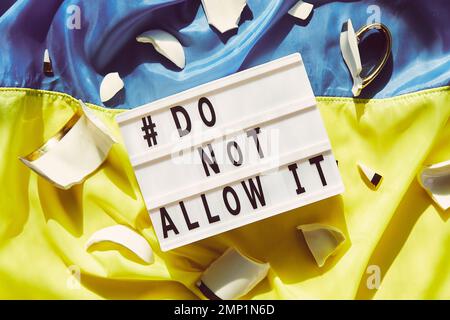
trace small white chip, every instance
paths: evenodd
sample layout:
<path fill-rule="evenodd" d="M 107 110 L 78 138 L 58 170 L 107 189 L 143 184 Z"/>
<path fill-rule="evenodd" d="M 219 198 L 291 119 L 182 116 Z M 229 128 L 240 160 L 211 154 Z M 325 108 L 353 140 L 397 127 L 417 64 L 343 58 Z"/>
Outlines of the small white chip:
<path fill-rule="evenodd" d="M 370 183 L 372 185 L 376 188 L 378 187 L 381 182 L 383 177 L 378 173 L 374 170 L 368 167 L 361 163 L 358 163 L 358 166 L 361 171 Z"/>
<path fill-rule="evenodd" d="M 131 251 L 142 260 L 148 264 L 150 264 L 154 262 L 153 252 L 149 244 L 146 239 L 139 234 L 127 227 L 122 225 L 117 225 L 113 226 L 107 227 L 97 231 L 87 240 L 85 247 L 87 251 L 92 245 L 102 242 L 111 242 L 125 247 Z"/>
<path fill-rule="evenodd" d="M 444 210 L 450 209 L 450 160 L 427 166 L 423 168 L 418 175 L 418 179 L 420 184 L 427 192 L 435 202 L 438 206 Z"/>
<path fill-rule="evenodd" d="M 200 280 L 197 284 L 200 290 L 208 299 L 215 300 L 221 299 L 224 300 L 236 299 L 245 295 L 267 276 L 270 266 L 268 263 L 263 263 L 255 261 L 243 255 L 233 248 L 230 248 L 209 266 L 202 275 Z"/>
<path fill-rule="evenodd" d="M 241 16 L 241 14 L 247 3 L 247 0 L 202 0 L 202 4 L 209 24 L 215 27 L 219 32 L 224 33 L 231 30 L 238 28 L 238 24 Z"/>
<path fill-rule="evenodd" d="M 336 253 L 340 246 L 344 243 L 346 239 L 343 233 L 338 229 L 334 227 L 326 225 L 320 224 L 307 224 L 305 225 L 301 225 L 297 227 L 303 234 L 308 247 L 314 258 L 318 266 L 321 267 L 323 266 L 328 258 Z"/>
<path fill-rule="evenodd" d="M 167 32 L 162 30 L 151 30 L 143 33 L 136 38 L 137 41 L 141 43 L 147 43 L 152 44 L 156 51 L 168 59 L 175 64 L 178 68 L 183 69 L 185 66 L 185 56 L 183 47 L 179 41 L 174 36 Z"/>
<path fill-rule="evenodd" d="M 45 49 L 44 53 L 43 64 L 43 71 L 46 76 L 53 76 L 53 71 L 52 64 L 49 53 L 48 49 Z"/>
<path fill-rule="evenodd" d="M 124 88 L 124 83 L 117 72 L 113 72 L 115 73 L 110 73 L 105 76 L 102 81 L 100 87 L 100 97 L 102 102 L 104 103 L 109 101 L 110 100 L 119 92 Z"/>
<path fill-rule="evenodd" d="M 315 5 L 299 0 L 289 11 L 288 13 L 293 16 L 301 20 L 306 20 L 310 15 Z"/>

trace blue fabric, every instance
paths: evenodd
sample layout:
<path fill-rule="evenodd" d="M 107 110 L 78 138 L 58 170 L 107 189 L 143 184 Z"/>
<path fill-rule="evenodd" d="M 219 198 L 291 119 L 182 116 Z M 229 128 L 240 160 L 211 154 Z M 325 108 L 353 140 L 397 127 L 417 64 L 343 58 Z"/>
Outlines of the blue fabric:
<path fill-rule="evenodd" d="M 0 5 L 0 86 L 37 88 L 64 92 L 86 101 L 101 105 L 98 90 L 103 75 L 117 70 L 124 80 L 126 89 L 123 100 L 113 107 L 132 108 L 221 77 L 295 52 L 302 54 L 315 94 L 319 96 L 351 96 L 351 78 L 340 54 L 339 37 L 341 26 L 346 19 L 351 18 L 356 29 L 365 24 L 372 14 L 370 5 L 380 6 L 381 21 L 390 28 L 394 41 L 391 59 L 380 77 L 360 96 L 382 98 L 449 84 L 450 74 L 450 30 L 447 23 L 450 12 L 450 0 L 324 1 L 308 1 L 316 5 L 312 17 L 303 23 L 286 14 L 297 0 L 248 0 L 248 7 L 243 13 L 238 31 L 222 35 L 208 25 L 200 0 L 71 0 L 16 0 L 1 0 Z M 148 45 L 137 43 L 134 38 L 141 32 L 153 28 L 165 29 L 176 36 L 184 46 L 187 63 L 185 69 L 180 71 Z M 42 59 L 45 48 L 49 49 L 53 61 L 54 77 L 44 77 L 42 70 Z M 81 29 L 69 29 L 66 21 L 71 18 L 70 5 L 78 5 L 81 11 Z M 368 41 L 362 48 L 364 57 L 371 57 L 382 50 L 380 40 Z"/>

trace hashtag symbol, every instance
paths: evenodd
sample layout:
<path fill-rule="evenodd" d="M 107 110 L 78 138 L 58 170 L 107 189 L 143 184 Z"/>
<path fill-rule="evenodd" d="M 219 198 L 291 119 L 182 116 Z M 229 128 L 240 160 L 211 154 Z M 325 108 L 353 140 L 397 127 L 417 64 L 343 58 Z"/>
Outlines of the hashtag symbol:
<path fill-rule="evenodd" d="M 147 116 L 147 117 L 142 118 L 142 124 L 143 124 L 142 128 L 141 128 L 144 133 L 143 137 L 147 142 L 149 147 L 153 147 L 152 146 L 157 144 L 156 136 L 158 135 L 156 131 L 154 131 L 154 130 L 156 126 L 152 121 L 151 116 Z"/>

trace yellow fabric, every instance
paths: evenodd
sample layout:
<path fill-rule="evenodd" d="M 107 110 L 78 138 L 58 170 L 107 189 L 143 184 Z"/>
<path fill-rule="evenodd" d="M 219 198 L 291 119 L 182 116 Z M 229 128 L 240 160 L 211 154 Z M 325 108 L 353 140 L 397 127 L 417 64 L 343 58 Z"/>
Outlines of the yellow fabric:
<path fill-rule="evenodd" d="M 450 87 L 445 87 L 388 99 L 367 101 L 342 98 L 317 98 L 346 189 L 344 194 L 165 253 L 160 250 L 123 145 L 115 145 L 105 163 L 82 184 L 65 191 L 56 188 L 23 165 L 17 158 L 34 150 L 60 129 L 78 106 L 77 100 L 63 94 L 23 89 L 0 89 L 0 298 L 85 299 L 105 298 L 188 299 L 202 298 L 195 284 L 202 271 L 229 246 L 235 246 L 251 257 L 272 263 L 269 275 L 245 298 L 268 299 L 426 298 L 437 299 L 450 298 L 450 234 L 449 213 L 438 209 L 423 189 L 419 186 L 415 177 L 421 165 L 450 159 Z M 91 234 L 101 228 L 123 223 L 140 232 L 150 243 L 155 252 L 155 263 L 149 266 L 143 264 L 119 246 L 111 244 L 90 252 L 85 252 L 84 245 Z M 325 223 L 341 228 L 348 240 L 336 256 L 328 260 L 323 268 L 318 267 L 295 226 L 306 223 Z M 381 173 L 384 178 L 377 191 L 370 188 L 357 169 L 357 160 Z M 121 141 L 114 117 L 120 111 L 91 106 Z M 370 275 L 367 271 L 370 265 L 380 266 L 382 280 L 379 289 L 368 289 L 366 283 Z M 71 270 L 80 270 L 81 287 L 73 286 Z"/>

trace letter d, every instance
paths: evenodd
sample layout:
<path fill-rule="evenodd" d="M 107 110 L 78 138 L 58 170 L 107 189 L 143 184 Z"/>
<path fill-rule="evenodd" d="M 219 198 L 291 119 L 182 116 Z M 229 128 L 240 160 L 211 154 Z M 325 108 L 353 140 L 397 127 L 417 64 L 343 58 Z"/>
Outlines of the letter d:
<path fill-rule="evenodd" d="M 272 305 L 267 305 L 267 309 L 266 310 L 268 315 L 270 314 L 274 314 L 275 310 L 274 311 L 274 306 Z"/>
<path fill-rule="evenodd" d="M 188 112 L 181 106 L 175 106 L 177 107 L 173 107 L 170 109 L 176 126 L 178 130 L 179 136 L 182 137 L 190 133 L 192 127 L 190 118 Z M 183 115 L 186 123 L 186 128 L 182 129 L 180 121 L 178 117 L 179 113 Z"/>

